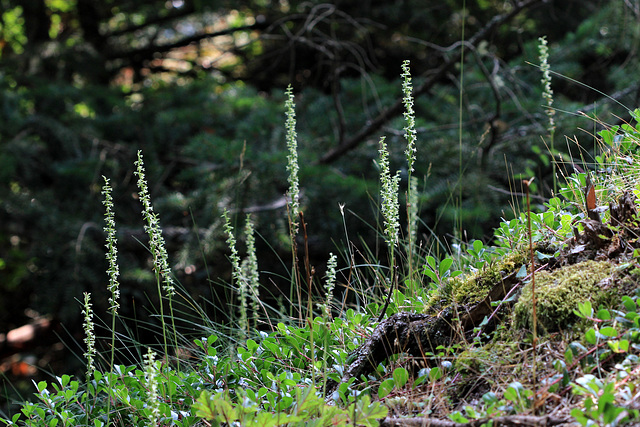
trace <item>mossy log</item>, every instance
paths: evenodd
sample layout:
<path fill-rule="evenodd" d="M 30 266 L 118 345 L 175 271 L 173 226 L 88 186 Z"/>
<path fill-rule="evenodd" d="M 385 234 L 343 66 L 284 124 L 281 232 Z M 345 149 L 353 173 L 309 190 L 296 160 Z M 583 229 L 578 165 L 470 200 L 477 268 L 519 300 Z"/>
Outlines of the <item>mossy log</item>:
<path fill-rule="evenodd" d="M 396 313 L 379 324 L 368 339 L 352 353 L 353 360 L 345 370 L 339 382 L 331 381 L 327 384 L 328 396 L 342 384 L 353 378 L 360 378 L 374 372 L 377 366 L 393 355 L 404 354 L 417 358 L 425 359 L 428 354 L 435 354 L 439 346 L 447 347 L 463 338 L 469 340 L 473 338 L 475 327 L 481 327 L 483 332 L 488 332 L 500 321 L 497 308 L 491 303 L 504 300 L 521 282 L 516 273 L 521 265 L 514 264 L 512 271 L 501 271 L 501 278 L 494 283 L 489 292 L 483 300 L 472 305 L 452 305 L 435 315 L 406 312 Z M 558 258 L 553 260 L 553 266 L 549 265 L 540 268 L 556 268 L 575 264 L 586 259 L 594 259 L 614 261 L 640 247 L 640 229 L 634 195 L 626 191 L 620 198 L 609 206 L 610 218 L 607 224 L 603 224 L 598 216 L 592 215 L 582 220 L 584 232 L 580 233 L 575 229 L 575 237 L 570 240 Z M 587 211 L 596 211 L 587 205 Z"/>
<path fill-rule="evenodd" d="M 449 307 L 437 315 L 403 312 L 396 313 L 380 323 L 366 341 L 352 353 L 354 360 L 345 370 L 340 382 L 330 381 L 326 388 L 329 395 L 343 383 L 375 371 L 377 365 L 394 355 L 402 353 L 418 358 L 424 358 L 429 353 L 434 354 L 439 346 L 448 346 L 473 332 L 476 327 L 480 326 L 485 318 L 491 318 L 496 309 L 491 302 L 503 300 L 512 289 L 520 283 L 515 271 L 502 278 L 500 282 L 495 284 L 484 300 L 469 308 L 462 306 Z M 495 317 L 482 327 L 488 328 L 493 327 L 497 319 Z"/>

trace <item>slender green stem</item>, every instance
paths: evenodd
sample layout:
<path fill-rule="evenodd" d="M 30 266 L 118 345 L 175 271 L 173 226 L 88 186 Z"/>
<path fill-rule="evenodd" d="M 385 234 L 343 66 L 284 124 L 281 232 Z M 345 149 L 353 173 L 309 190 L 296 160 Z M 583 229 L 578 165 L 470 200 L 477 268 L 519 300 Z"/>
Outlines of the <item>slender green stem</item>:
<path fill-rule="evenodd" d="M 462 9 L 462 18 L 461 39 L 462 41 L 460 49 L 460 73 L 459 96 L 459 122 L 458 126 L 459 138 L 459 167 L 458 190 L 458 206 L 456 222 L 456 229 L 460 238 L 462 238 L 462 195 L 463 173 L 463 154 L 462 138 L 463 116 L 464 77 L 464 60 L 465 46 L 464 42 L 465 38 L 465 27 L 467 10 L 466 9 L 466 0 L 463 0 Z"/>
<path fill-rule="evenodd" d="M 109 282 L 108 289 L 111 293 L 109 300 L 109 310 L 112 316 L 110 360 L 108 374 L 113 372 L 115 353 L 115 322 L 119 305 L 119 283 L 118 279 L 119 275 L 119 267 L 117 261 L 117 244 L 115 220 L 115 215 L 113 209 L 112 188 L 109 182 L 109 179 L 103 176 L 104 184 L 102 191 L 104 198 L 103 203 L 105 206 L 105 225 L 104 230 L 107 234 L 107 241 L 106 245 L 107 249 L 106 255 L 109 265 L 107 272 L 109 275 Z M 112 389 L 109 387 L 107 391 L 108 395 L 107 404 L 107 425 L 109 424 L 112 394 Z"/>

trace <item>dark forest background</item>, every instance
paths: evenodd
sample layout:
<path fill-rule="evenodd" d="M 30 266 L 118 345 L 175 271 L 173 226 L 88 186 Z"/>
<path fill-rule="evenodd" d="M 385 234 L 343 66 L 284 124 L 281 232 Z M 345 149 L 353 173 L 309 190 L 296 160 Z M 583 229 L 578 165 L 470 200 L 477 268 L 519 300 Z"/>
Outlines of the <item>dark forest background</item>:
<path fill-rule="evenodd" d="M 258 225 L 260 270 L 266 291 L 277 300 L 290 257 L 283 195 L 287 190 L 284 91 L 290 83 L 296 96 L 303 205 L 309 236 L 310 256 L 320 272 L 329 252 L 344 250 L 348 238 L 376 249 L 378 170 L 375 162 L 379 137 L 386 134 L 394 169 L 405 165 L 400 73 L 402 60 L 410 59 L 416 98 L 418 153 L 415 176 L 420 176 L 420 235 L 425 250 L 441 254 L 473 239 L 490 240 L 493 226 L 517 212 L 521 179 L 534 177 L 536 202 L 552 195 L 554 168 L 560 178 L 593 160 L 596 131 L 602 126 L 628 120 L 628 110 L 639 106 L 640 1 L 636 0 L 483 0 L 463 2 L 459 0 L 333 1 L 264 0 L 244 1 L 170 0 L 0 0 L 0 334 L 43 317 L 55 321 L 59 336 L 81 336 L 81 292 L 92 291 L 97 312 L 104 312 L 107 302 L 101 186 L 103 174 L 112 180 L 118 230 L 123 316 L 145 320 L 144 305 L 153 300 L 155 283 L 146 249 L 133 165 L 138 148 L 143 150 L 154 208 L 159 213 L 175 276 L 192 296 L 213 302 L 205 306 L 213 320 L 226 322 L 230 294 L 222 284 L 231 274 L 221 217 L 224 208 L 235 214 L 240 227 L 249 211 Z M 540 80 L 538 37 L 548 39 L 553 82 L 556 132 L 551 142 Z M 0 369 L 8 376 L 17 360 L 31 353 L 1 354 Z M 39 366 L 48 370 L 47 352 L 39 352 Z M 60 339 L 54 335 L 38 344 L 49 347 Z M 344 220 L 338 203 L 346 204 Z"/>

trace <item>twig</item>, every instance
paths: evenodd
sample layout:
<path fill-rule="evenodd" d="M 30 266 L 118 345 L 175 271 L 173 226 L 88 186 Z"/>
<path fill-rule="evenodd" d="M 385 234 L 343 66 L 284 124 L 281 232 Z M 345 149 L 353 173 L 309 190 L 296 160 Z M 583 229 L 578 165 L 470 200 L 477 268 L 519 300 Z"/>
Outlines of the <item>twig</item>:
<path fill-rule="evenodd" d="M 536 371 L 537 357 L 537 324 L 536 305 L 535 282 L 535 262 L 532 235 L 530 198 L 529 196 L 530 190 L 530 185 L 534 178 L 523 181 L 525 185 L 527 206 L 528 222 L 528 233 L 530 254 L 531 272 L 532 311 L 533 325 L 532 350 L 533 364 L 532 362 L 533 376 L 533 390 L 534 410 L 537 410 L 537 400 L 538 396 L 537 389 L 537 375 Z"/>
<path fill-rule="evenodd" d="M 188 37 L 183 38 L 174 42 L 160 45 L 152 44 L 136 49 L 125 51 L 115 51 L 106 53 L 106 58 L 110 60 L 115 59 L 129 59 L 133 58 L 140 59 L 147 59 L 152 58 L 153 54 L 166 52 L 204 40 L 236 33 L 236 32 L 251 31 L 266 28 L 266 24 L 262 23 L 254 23 L 254 24 L 237 27 L 229 28 L 214 32 L 201 33 Z"/>
<path fill-rule="evenodd" d="M 506 416 L 491 418 L 485 418 L 473 420 L 466 423 L 459 423 L 451 421 L 427 417 L 407 418 L 386 417 L 379 426 L 390 427 L 400 427 L 404 426 L 409 427 L 479 427 L 483 425 L 504 426 L 502 427 L 513 426 L 528 426 L 532 427 L 539 426 L 554 426 L 569 423 L 571 420 L 549 416 L 510 415 Z"/>
<path fill-rule="evenodd" d="M 317 163 L 322 164 L 328 164 L 335 161 L 347 152 L 355 148 L 383 126 L 387 122 L 402 113 L 404 107 L 402 99 L 398 99 L 392 106 L 381 112 L 368 124 L 357 133 L 345 141 L 341 142 L 338 146 L 321 157 Z M 481 29 L 477 32 L 467 41 L 466 45 L 476 46 L 480 41 L 485 39 L 492 30 L 497 26 L 511 19 L 524 9 L 546 1 L 544 0 L 525 0 L 514 5 L 510 12 L 496 16 L 492 19 Z M 443 64 L 435 70 L 425 82 L 415 89 L 414 96 L 416 98 L 430 90 L 457 62 L 459 58 L 452 55 L 444 60 Z"/>
<path fill-rule="evenodd" d="M 308 287 L 307 314 L 307 318 L 313 318 L 312 311 L 312 289 L 313 277 L 315 273 L 314 267 L 310 265 L 309 249 L 307 232 L 306 223 L 304 219 L 304 215 L 302 211 L 300 211 L 299 214 L 300 223 L 302 228 L 303 238 L 305 250 L 304 261 L 305 270 L 307 275 L 306 279 Z"/>

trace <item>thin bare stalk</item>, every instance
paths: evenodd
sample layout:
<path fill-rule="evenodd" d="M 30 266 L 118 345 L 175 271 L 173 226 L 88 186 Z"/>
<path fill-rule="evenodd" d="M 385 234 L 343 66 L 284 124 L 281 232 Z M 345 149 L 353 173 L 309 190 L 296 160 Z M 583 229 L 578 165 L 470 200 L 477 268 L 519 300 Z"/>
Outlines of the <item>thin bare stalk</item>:
<path fill-rule="evenodd" d="M 313 266 L 310 265 L 310 261 L 308 240 L 306 224 L 302 210 L 299 213 L 300 223 L 302 227 L 302 231 L 303 237 L 305 254 L 304 255 L 304 261 L 308 291 L 307 302 L 307 318 L 313 318 L 312 309 L 312 288 L 313 278 L 315 274 L 315 270 Z"/>
<path fill-rule="evenodd" d="M 537 358 L 537 322 L 536 305 L 535 282 L 535 261 L 533 244 L 531 220 L 530 195 L 530 190 L 529 188 L 534 178 L 524 181 L 526 194 L 528 221 L 528 231 L 530 255 L 531 273 L 532 309 L 533 324 L 532 347 L 533 360 L 532 369 L 533 378 L 532 382 L 533 388 L 533 406 L 535 411 L 537 400 L 537 374 L 536 370 Z"/>

